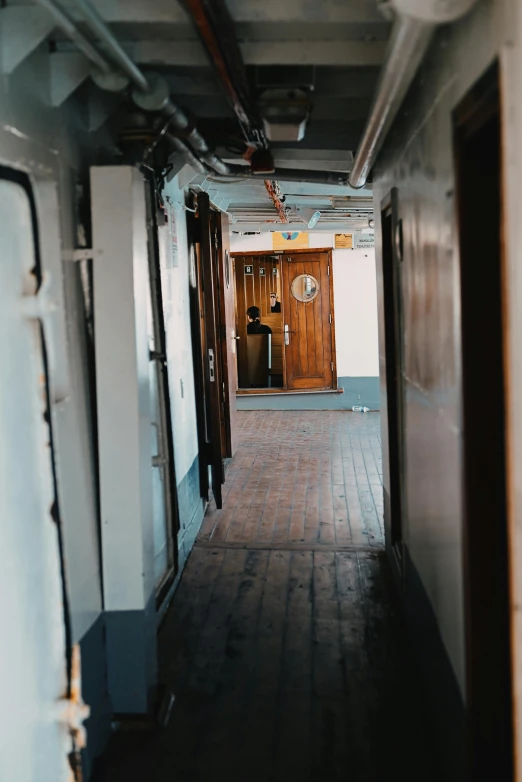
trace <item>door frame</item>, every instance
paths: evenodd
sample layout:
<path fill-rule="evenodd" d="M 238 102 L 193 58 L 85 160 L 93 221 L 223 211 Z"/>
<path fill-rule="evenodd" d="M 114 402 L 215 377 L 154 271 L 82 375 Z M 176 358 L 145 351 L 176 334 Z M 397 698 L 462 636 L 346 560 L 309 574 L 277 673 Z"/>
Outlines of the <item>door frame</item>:
<path fill-rule="evenodd" d="M 191 210 L 187 219 L 189 242 L 190 271 L 189 278 L 191 309 L 191 326 L 197 417 L 201 496 L 208 502 L 210 483 L 217 508 L 222 508 L 222 486 L 225 481 L 225 459 L 232 454 L 233 444 L 231 414 L 231 396 L 228 392 L 227 365 L 224 359 L 226 341 L 223 337 L 223 330 L 226 326 L 225 292 L 223 283 L 225 274 L 224 259 L 223 225 L 220 213 L 212 208 L 207 193 L 198 193 L 191 202 L 196 208 L 196 214 Z M 211 480 L 207 473 L 211 467 Z"/>
<path fill-rule="evenodd" d="M 149 283 L 155 352 L 149 359 L 154 362 L 158 389 L 158 402 L 160 425 L 158 435 L 158 443 L 166 464 L 157 468 L 163 470 L 165 511 L 168 528 L 168 568 L 157 588 L 156 595 L 156 610 L 160 609 L 172 586 L 179 571 L 179 554 L 178 535 L 180 528 L 179 503 L 175 459 L 170 387 L 167 359 L 167 346 L 165 325 L 158 228 L 157 184 L 154 176 L 150 171 L 143 169 L 146 190 L 144 195 L 146 200 L 149 266 Z"/>
<path fill-rule="evenodd" d="M 201 284 L 196 253 L 196 245 L 199 240 L 199 224 L 195 214 L 196 200 L 195 195 L 191 193 L 187 195 L 187 238 L 189 262 L 189 287 L 190 323 L 193 363 L 198 449 L 200 496 L 204 501 L 208 503 L 210 486 L 208 469 L 206 409 L 206 395 L 202 348 L 203 340 L 200 303 Z"/>
<path fill-rule="evenodd" d="M 471 88 L 453 111 L 456 221 L 459 251 L 462 358 L 461 379 L 461 400 L 462 412 L 463 562 L 466 666 L 470 771 L 472 779 L 514 780 L 514 751 L 512 640 L 510 582 L 508 481 L 508 452 L 509 422 L 506 417 L 508 380 L 506 305 L 506 262 L 504 242 L 504 198 L 502 132 L 499 65 L 496 61 Z M 493 121 L 498 143 L 495 151 L 488 147 L 488 159 L 497 154 L 495 163 L 497 196 L 489 199 L 489 214 L 496 208 L 493 220 L 498 227 L 498 235 L 490 222 L 488 235 L 477 246 L 476 233 L 476 203 L 472 201 L 478 185 L 488 176 L 488 169 L 473 147 L 473 139 Z M 480 263 L 481 253 L 488 253 L 488 264 Z M 492 192 L 491 180 L 480 194 Z M 480 442 L 472 435 L 480 429 Z"/>
<path fill-rule="evenodd" d="M 237 447 L 236 397 L 238 372 L 237 367 L 236 313 L 235 280 L 233 272 L 233 265 L 230 250 L 228 214 L 221 212 L 217 212 L 218 232 L 216 247 L 217 305 L 219 321 L 218 335 L 220 344 L 220 355 L 222 374 L 224 422 L 225 431 L 224 450 L 223 457 L 232 459 Z"/>
<path fill-rule="evenodd" d="M 383 302 L 387 411 L 389 482 L 388 492 L 384 489 L 384 518 L 389 548 L 392 553 L 392 561 L 401 584 L 404 574 L 405 488 L 404 404 L 401 359 L 401 340 L 400 306 L 399 301 L 401 280 L 397 270 L 403 259 L 402 234 L 402 223 L 399 216 L 398 188 L 393 188 L 380 203 L 382 249 L 381 256 L 383 287 Z M 383 227 L 385 219 L 390 219 L 390 235 L 389 258 L 385 248 Z"/>
<path fill-rule="evenodd" d="M 302 393 L 321 393 L 338 392 L 337 360 L 336 351 L 335 324 L 334 294 L 333 279 L 333 262 L 332 247 L 328 248 L 304 248 L 286 251 L 282 250 L 244 251 L 235 251 L 230 254 L 234 264 L 234 278 L 237 278 L 235 262 L 237 258 L 256 257 L 272 257 L 277 256 L 283 258 L 288 255 L 301 255 L 327 253 L 329 262 L 329 293 L 330 311 L 332 316 L 331 331 L 332 357 L 333 366 L 332 375 L 332 388 L 314 388 L 302 390 L 288 389 L 286 373 L 286 351 L 283 349 L 283 388 L 265 389 L 241 389 L 238 382 L 237 395 L 243 395 L 265 393 L 287 393 L 291 394 Z M 281 311 L 283 325 L 285 320 L 285 308 L 284 291 L 282 285 L 281 292 Z M 234 285 L 234 293 L 237 297 L 237 289 Z M 237 312 L 237 298 L 236 299 L 236 314 Z M 282 268 L 281 264 L 281 274 L 283 280 Z"/>

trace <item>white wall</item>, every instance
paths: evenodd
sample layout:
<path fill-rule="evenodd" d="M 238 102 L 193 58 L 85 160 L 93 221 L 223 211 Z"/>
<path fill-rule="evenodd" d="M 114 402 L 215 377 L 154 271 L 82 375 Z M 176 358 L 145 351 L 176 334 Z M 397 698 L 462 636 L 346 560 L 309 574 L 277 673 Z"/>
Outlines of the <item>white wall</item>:
<path fill-rule="evenodd" d="M 379 373 L 377 298 L 376 284 L 375 251 L 371 250 L 333 250 L 333 272 L 337 369 L 338 377 L 376 377 Z M 272 237 L 270 233 L 262 233 L 250 236 L 242 236 L 231 234 L 231 252 L 242 252 L 272 250 Z M 326 232 L 309 232 L 309 248 L 332 248 L 334 243 L 334 235 Z"/>
<path fill-rule="evenodd" d="M 178 484 L 190 468 L 198 452 L 197 426 L 190 314 L 189 287 L 189 259 L 185 213 L 183 209 L 184 193 L 179 189 L 177 176 L 165 187 L 165 195 L 169 197 L 175 206 L 178 243 L 178 267 L 171 268 L 168 258 L 169 231 L 166 227 L 160 230 L 160 250 L 165 323 L 173 424 L 175 459 Z"/>

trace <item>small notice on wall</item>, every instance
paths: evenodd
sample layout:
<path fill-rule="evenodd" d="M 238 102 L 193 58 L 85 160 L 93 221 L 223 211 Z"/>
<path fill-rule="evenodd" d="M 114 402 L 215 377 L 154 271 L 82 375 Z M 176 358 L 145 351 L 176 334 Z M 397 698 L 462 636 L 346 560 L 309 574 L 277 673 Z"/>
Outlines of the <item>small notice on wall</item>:
<path fill-rule="evenodd" d="M 166 260 L 167 262 L 167 268 L 175 268 L 179 266 L 178 251 L 178 243 L 177 230 L 175 205 L 171 203 L 168 206 L 167 216 L 168 222 L 168 228 L 169 246 Z"/>
<path fill-rule="evenodd" d="M 335 234 L 334 249 L 353 249 L 353 237 L 351 233 L 344 234 Z"/>
<path fill-rule="evenodd" d="M 309 236 L 307 232 L 301 232 L 295 231 L 293 232 L 272 232 L 272 246 L 273 250 L 304 249 L 309 247 Z"/>
<path fill-rule="evenodd" d="M 374 248 L 375 244 L 374 232 L 369 232 L 365 233 L 359 233 L 354 235 L 354 249 L 370 249 Z"/>

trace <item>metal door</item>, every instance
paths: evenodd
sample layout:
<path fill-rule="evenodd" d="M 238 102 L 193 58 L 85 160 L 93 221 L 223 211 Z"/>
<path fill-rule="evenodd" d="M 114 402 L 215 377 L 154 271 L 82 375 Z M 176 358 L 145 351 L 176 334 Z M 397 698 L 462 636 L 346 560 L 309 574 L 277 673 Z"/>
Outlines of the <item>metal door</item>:
<path fill-rule="evenodd" d="M 12 180 L 0 179 L 0 289 L 2 293 L 0 312 L 0 467 L 2 479 L 0 498 L 0 610 L 4 628 L 0 674 L 0 728 L 2 736 L 0 755 L 0 779 L 21 782 L 72 780 L 71 763 L 81 742 L 81 721 L 87 715 L 78 693 L 78 655 L 71 649 L 68 604 L 63 569 L 61 526 L 51 429 L 50 394 L 45 342 L 46 324 L 53 308 L 46 296 L 46 278 L 40 272 L 35 230 L 36 220 L 29 186 L 13 175 Z M 70 726 L 73 719 L 79 721 L 75 729 Z"/>

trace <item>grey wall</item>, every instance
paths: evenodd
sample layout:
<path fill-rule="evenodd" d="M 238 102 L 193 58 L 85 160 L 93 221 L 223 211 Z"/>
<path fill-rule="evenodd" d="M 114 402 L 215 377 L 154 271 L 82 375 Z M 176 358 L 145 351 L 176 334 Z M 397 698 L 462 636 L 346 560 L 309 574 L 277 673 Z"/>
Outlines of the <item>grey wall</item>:
<path fill-rule="evenodd" d="M 381 235 L 380 204 L 394 186 L 398 188 L 399 214 L 403 221 L 404 245 L 401 286 L 404 311 L 405 366 L 402 378 L 405 408 L 405 493 L 404 536 L 408 554 L 405 596 L 412 632 L 419 637 L 429 629 L 430 646 L 440 651 L 432 659 L 432 681 L 436 688 L 440 682 L 435 672 L 445 670 L 444 688 L 451 688 L 453 676 L 461 705 L 466 696 L 463 600 L 461 458 L 461 402 L 459 272 L 455 218 L 452 110 L 493 60 L 499 47 L 494 38 L 502 28 L 494 19 L 494 4 L 482 1 L 469 18 L 454 26 L 439 31 L 381 155 L 375 171 L 376 237 Z M 385 492 L 389 490 L 382 277 L 382 249 L 377 245 L 380 361 Z M 449 708 L 442 719 L 452 719 Z"/>

